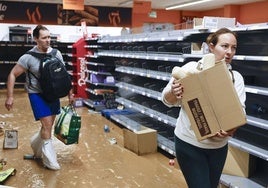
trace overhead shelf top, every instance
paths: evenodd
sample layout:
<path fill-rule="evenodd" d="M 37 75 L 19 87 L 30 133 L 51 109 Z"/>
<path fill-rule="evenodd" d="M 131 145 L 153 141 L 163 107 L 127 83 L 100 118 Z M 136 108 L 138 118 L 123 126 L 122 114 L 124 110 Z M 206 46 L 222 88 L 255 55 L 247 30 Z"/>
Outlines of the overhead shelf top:
<path fill-rule="evenodd" d="M 198 38 L 200 41 L 200 34 L 206 37 L 209 33 L 214 32 L 218 29 L 209 29 L 203 28 L 205 29 L 186 29 L 180 30 L 162 31 L 147 33 L 131 34 L 119 36 L 104 36 L 98 40 L 98 43 L 110 43 L 127 42 L 140 42 L 161 41 L 182 41 L 186 39 L 194 37 L 195 39 L 195 35 L 198 34 L 199 38 Z M 241 32 L 257 30 L 264 30 L 268 29 L 268 23 L 262 23 L 258 24 L 242 25 L 234 28 L 230 28 L 234 31 Z"/>

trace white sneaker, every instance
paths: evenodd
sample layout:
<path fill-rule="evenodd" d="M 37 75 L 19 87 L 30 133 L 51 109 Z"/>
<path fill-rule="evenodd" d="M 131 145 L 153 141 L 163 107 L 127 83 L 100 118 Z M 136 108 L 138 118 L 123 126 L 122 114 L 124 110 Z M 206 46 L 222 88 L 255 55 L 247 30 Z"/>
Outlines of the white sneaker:
<path fill-rule="evenodd" d="M 30 142 L 31 144 L 32 149 L 35 157 L 37 158 L 41 158 L 42 154 L 42 149 L 43 139 L 42 141 L 40 133 L 39 131 L 33 135 Z"/>
<path fill-rule="evenodd" d="M 57 156 L 54 149 L 52 144 L 52 140 L 51 139 L 49 140 L 43 141 L 42 151 L 43 157 L 43 162 L 44 166 L 50 169 L 55 170 L 59 170 L 60 168 L 60 166 L 58 162 L 57 161 Z"/>

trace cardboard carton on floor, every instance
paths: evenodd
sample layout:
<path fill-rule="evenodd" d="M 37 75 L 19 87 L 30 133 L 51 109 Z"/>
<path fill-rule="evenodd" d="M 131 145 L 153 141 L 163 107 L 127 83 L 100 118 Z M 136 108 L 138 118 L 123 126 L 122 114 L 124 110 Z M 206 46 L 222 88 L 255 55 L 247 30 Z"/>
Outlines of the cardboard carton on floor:
<path fill-rule="evenodd" d="M 232 175 L 235 176 L 244 177 L 248 178 L 250 173 L 250 168 L 253 167 L 254 169 L 254 161 L 250 158 L 250 154 L 246 152 L 240 150 L 229 145 L 228 148 L 228 153 L 227 157 L 223 171 L 224 174 Z"/>
<path fill-rule="evenodd" d="M 228 69 L 225 63 L 221 62 L 216 64 L 215 66 L 206 70 L 202 71 L 197 74 L 193 74 L 180 80 L 184 88 L 184 92 L 183 96 L 182 103 L 190 120 L 193 129 L 195 133 L 198 140 L 202 140 L 212 136 L 221 129 L 227 131 L 245 124 L 246 122 L 246 116 L 243 109 L 236 92 Z"/>
<path fill-rule="evenodd" d="M 153 129 L 152 129 L 142 126 L 140 130 L 134 132 L 127 129 L 123 129 L 124 145 L 124 147 L 134 152 L 139 155 L 142 155 L 156 152 L 157 150 L 157 131 Z"/>
<path fill-rule="evenodd" d="M 6 149 L 17 149 L 18 147 L 18 131 L 16 130 L 5 130 L 4 137 L 3 148 Z"/>

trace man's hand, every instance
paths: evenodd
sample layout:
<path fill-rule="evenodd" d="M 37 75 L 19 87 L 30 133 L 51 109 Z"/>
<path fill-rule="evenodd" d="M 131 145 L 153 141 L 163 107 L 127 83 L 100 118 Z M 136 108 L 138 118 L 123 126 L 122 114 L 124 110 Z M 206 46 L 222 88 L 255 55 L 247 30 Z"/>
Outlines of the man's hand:
<path fill-rule="evenodd" d="M 69 100 L 69 104 L 74 104 L 75 101 L 74 94 L 73 95 L 72 93 L 68 95 Z"/>
<path fill-rule="evenodd" d="M 5 106 L 8 111 L 12 109 L 13 105 L 13 101 L 14 101 L 13 97 L 7 97 L 6 101 L 5 102 Z"/>

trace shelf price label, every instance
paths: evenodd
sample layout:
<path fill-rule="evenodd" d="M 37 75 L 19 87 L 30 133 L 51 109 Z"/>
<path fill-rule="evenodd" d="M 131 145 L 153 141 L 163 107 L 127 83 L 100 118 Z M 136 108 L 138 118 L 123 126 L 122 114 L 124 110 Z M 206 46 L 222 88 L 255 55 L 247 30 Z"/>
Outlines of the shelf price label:
<path fill-rule="evenodd" d="M 179 36 L 177 39 L 178 41 L 182 41 L 183 40 L 183 36 Z"/>
<path fill-rule="evenodd" d="M 170 149 L 167 149 L 168 151 L 167 152 L 171 154 L 175 154 L 173 153 L 175 152 Z"/>
<path fill-rule="evenodd" d="M 238 54 L 236 57 L 235 55 L 235 59 L 240 60 L 244 60 L 245 58 L 246 57 L 241 55 L 239 56 Z"/>
<path fill-rule="evenodd" d="M 264 61 L 268 61 L 268 56 L 265 56 L 261 59 Z"/>
<path fill-rule="evenodd" d="M 184 62 L 184 58 L 180 58 L 182 57 L 178 58 L 179 62 Z"/>

